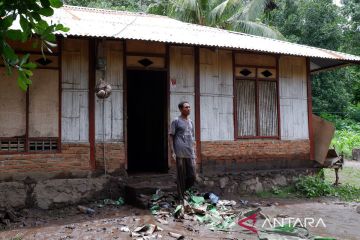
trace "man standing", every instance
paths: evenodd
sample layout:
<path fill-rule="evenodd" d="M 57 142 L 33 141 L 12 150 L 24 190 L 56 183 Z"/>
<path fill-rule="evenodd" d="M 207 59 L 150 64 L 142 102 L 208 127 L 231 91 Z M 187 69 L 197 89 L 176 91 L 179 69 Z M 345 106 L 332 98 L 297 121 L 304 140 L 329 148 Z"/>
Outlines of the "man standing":
<path fill-rule="evenodd" d="M 172 157 L 176 162 L 177 170 L 177 183 L 179 195 L 181 199 L 183 199 L 185 190 L 193 186 L 195 182 L 195 144 L 195 140 L 194 127 L 193 123 L 189 117 L 190 113 L 190 106 L 188 102 L 184 101 L 178 104 L 178 107 L 181 113 L 181 115 L 172 121 L 171 125 L 170 134 L 170 146 Z"/>

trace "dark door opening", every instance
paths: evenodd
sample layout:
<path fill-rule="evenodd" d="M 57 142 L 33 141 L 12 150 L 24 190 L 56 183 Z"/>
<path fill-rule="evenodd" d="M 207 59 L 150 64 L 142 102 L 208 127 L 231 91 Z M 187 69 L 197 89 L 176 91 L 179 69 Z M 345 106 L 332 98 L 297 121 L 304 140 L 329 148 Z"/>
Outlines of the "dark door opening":
<path fill-rule="evenodd" d="M 127 136 L 128 172 L 165 172 L 168 170 L 167 151 L 167 96 L 166 77 L 167 75 L 165 71 L 151 71 L 127 70 Z"/>

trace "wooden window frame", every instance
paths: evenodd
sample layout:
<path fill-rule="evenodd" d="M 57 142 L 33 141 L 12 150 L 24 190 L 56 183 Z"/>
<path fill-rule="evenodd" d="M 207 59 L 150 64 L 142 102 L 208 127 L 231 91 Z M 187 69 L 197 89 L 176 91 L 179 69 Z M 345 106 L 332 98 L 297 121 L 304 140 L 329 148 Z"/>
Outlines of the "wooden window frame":
<path fill-rule="evenodd" d="M 58 56 L 58 67 L 44 67 L 40 66 L 35 69 L 45 69 L 58 70 L 58 102 L 59 100 L 58 107 L 59 105 L 58 114 L 58 137 L 29 137 L 29 120 L 30 88 L 27 89 L 26 94 L 26 114 L 25 112 L 26 117 L 25 119 L 26 123 L 25 134 L 24 136 L 8 137 L 0 137 L 0 141 L 14 140 L 23 139 L 24 141 L 24 151 L 0 151 L 0 155 L 25 154 L 38 154 L 61 153 L 61 127 L 62 91 L 61 78 L 62 80 L 62 47 L 62 38 L 58 38 L 57 42 L 58 46 L 58 53 L 45 53 L 53 56 Z M 38 140 L 44 141 L 57 142 L 57 149 L 53 150 L 31 151 L 30 148 L 30 142 L 33 141 L 40 141 Z M 41 52 L 31 51 L 32 54 L 42 54 Z M 25 51 L 15 51 L 18 53 L 21 53 Z"/>
<path fill-rule="evenodd" d="M 233 90 L 234 96 L 233 100 L 234 112 L 234 132 L 235 140 L 244 139 L 276 139 L 281 140 L 280 110 L 279 84 L 279 59 L 280 58 L 276 57 L 276 66 L 247 65 L 243 65 L 235 64 L 235 55 L 233 52 Z M 238 106 L 237 101 L 238 95 L 236 85 L 237 87 L 237 82 L 242 80 L 253 81 L 255 82 L 255 117 L 256 121 L 255 125 L 256 129 L 256 135 L 252 136 L 238 136 Z M 274 82 L 276 83 L 277 119 L 277 135 L 273 136 L 261 136 L 260 134 L 259 101 L 259 81 L 268 82 Z M 255 77 L 250 78 L 236 76 L 235 71 L 237 67 L 255 68 Z M 274 79 L 268 78 L 264 78 L 258 77 L 258 68 L 263 68 L 274 69 L 276 72 L 276 76 Z"/>

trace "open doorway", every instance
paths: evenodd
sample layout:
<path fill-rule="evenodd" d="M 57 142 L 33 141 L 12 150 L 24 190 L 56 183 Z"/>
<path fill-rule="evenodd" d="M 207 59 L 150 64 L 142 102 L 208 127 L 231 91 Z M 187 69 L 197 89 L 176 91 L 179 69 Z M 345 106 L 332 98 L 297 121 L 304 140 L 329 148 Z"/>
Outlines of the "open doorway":
<path fill-rule="evenodd" d="M 168 106 L 167 102 L 166 71 L 161 71 L 127 70 L 127 138 L 128 172 L 167 172 L 168 168 L 167 135 L 167 112 Z"/>

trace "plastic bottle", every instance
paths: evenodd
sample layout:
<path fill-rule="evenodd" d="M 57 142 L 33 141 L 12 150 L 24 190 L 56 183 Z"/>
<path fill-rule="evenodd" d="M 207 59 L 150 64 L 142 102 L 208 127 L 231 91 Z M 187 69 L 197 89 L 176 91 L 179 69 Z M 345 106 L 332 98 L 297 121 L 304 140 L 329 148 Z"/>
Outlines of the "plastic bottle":
<path fill-rule="evenodd" d="M 210 201 L 213 205 L 216 205 L 219 200 L 219 197 L 213 193 L 209 193 L 209 197 Z"/>

